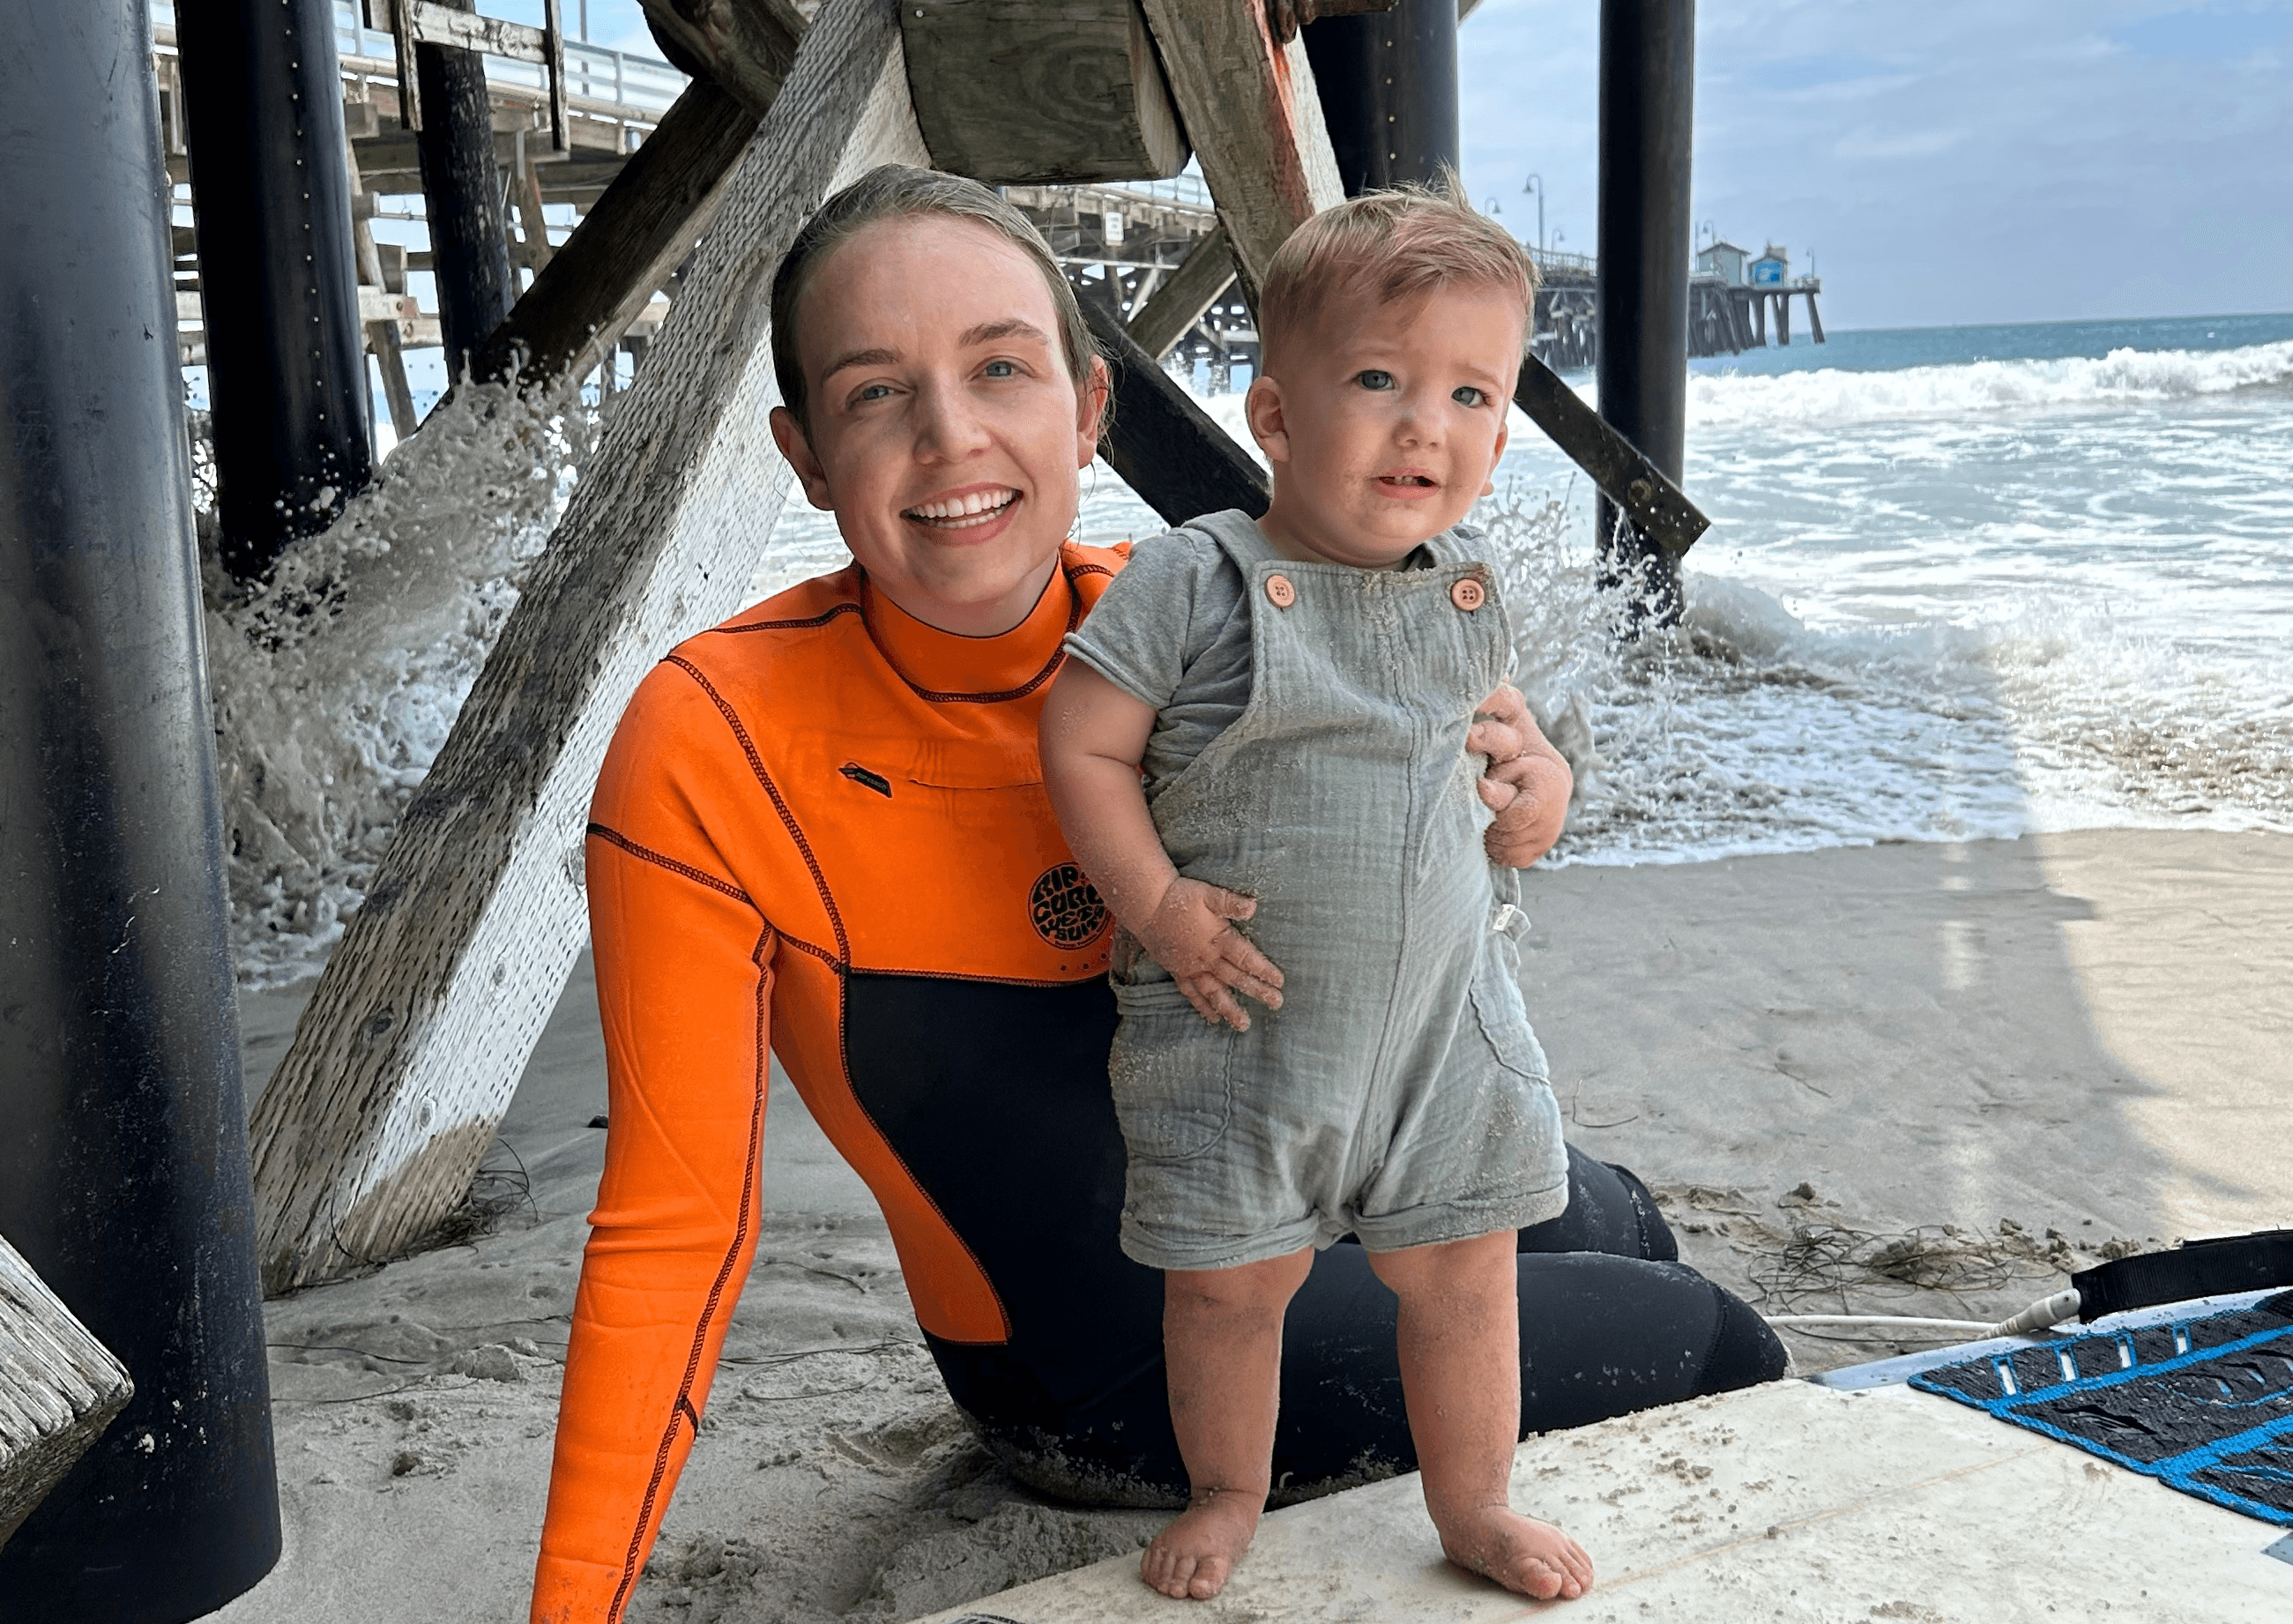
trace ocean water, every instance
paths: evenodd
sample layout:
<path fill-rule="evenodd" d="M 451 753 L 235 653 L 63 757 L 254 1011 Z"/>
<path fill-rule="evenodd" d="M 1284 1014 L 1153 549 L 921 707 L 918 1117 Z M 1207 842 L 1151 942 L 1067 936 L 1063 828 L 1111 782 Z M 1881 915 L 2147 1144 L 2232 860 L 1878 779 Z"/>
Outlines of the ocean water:
<path fill-rule="evenodd" d="M 1518 413 L 1495 494 L 1478 509 L 1515 617 L 1521 686 L 1577 771 L 1580 795 L 1553 862 L 1632 865 L 1889 840 L 1967 839 L 2078 826 L 2293 830 L 2293 315 L 1850 332 L 1694 366 L 1684 485 L 1715 522 L 1687 559 L 1685 626 L 1633 645 L 1611 635 L 1618 607 L 1593 588 L 1589 485 Z M 585 457 L 595 426 L 576 418 L 543 425 L 499 420 L 384 465 L 388 476 L 253 601 L 211 600 L 209 623 L 239 968 L 250 982 L 293 979 L 322 963 L 407 798 L 425 773 Z M 757 597 L 847 561 L 831 519 L 795 502 L 754 579 Z M 1151 536 L 1160 521 L 1103 465 L 1089 473 L 1079 533 L 1095 542 Z M 1237 396 L 1203 403 L 1245 445 Z M 477 486 L 499 520 L 474 530 L 461 516 Z"/>

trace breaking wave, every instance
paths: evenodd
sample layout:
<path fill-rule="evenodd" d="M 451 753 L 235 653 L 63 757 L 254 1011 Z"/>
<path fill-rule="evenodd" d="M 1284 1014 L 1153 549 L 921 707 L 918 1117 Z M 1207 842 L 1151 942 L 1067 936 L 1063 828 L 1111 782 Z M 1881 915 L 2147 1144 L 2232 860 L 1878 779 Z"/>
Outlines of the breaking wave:
<path fill-rule="evenodd" d="M 2101 357 L 1987 361 L 1882 371 L 1853 371 L 1828 369 L 1759 376 L 1720 372 L 1694 374 L 1689 383 L 1689 419 L 1692 430 L 1817 424 L 1828 430 L 1847 423 L 1953 417 L 2024 408 L 2107 407 L 2221 394 L 2293 381 L 2293 340 L 2223 350 L 2113 350 Z"/>

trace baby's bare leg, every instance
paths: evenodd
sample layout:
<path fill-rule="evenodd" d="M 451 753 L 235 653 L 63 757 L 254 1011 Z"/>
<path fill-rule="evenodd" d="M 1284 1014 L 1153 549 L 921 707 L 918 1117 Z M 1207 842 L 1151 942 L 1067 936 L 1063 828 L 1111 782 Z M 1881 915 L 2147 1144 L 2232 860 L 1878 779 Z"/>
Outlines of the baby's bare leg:
<path fill-rule="evenodd" d="M 1158 1535 L 1142 1559 L 1141 1577 L 1160 1593 L 1174 1598 L 1207 1599 L 1219 1594 L 1254 1534 L 1269 1488 L 1271 1450 L 1277 1409 L 1282 1323 L 1287 1303 L 1311 1268 L 1310 1249 L 1286 1256 L 1228 1270 L 1166 1272 L 1165 1348 L 1173 1425 L 1191 1483 L 1190 1507 Z"/>
<path fill-rule="evenodd" d="M 1574 1599 L 1592 1587 L 1592 1568 L 1582 1547 L 1557 1528 L 1515 1513 L 1508 1501 L 1510 1472 L 1519 1430 L 1518 1298 L 1514 1234 L 1509 1230 L 1475 1238 L 1371 1255 L 1373 1268 L 1399 1298 L 1398 1348 L 1406 1401 L 1428 1508 L 1450 1561 L 1531 1597 Z"/>

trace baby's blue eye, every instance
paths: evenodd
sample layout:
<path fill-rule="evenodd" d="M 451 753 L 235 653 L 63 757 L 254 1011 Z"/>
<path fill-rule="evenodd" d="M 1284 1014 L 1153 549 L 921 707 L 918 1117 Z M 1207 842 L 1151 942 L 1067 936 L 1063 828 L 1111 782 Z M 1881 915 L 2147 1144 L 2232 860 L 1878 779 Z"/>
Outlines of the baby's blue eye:
<path fill-rule="evenodd" d="M 1375 391 L 1391 390 L 1396 386 L 1390 374 L 1381 369 L 1370 369 L 1357 374 L 1357 382 L 1365 389 Z"/>
<path fill-rule="evenodd" d="M 1476 386 L 1463 386 L 1452 391 L 1452 398 L 1459 403 L 1470 407 L 1476 407 L 1485 403 L 1488 397 L 1485 392 Z"/>

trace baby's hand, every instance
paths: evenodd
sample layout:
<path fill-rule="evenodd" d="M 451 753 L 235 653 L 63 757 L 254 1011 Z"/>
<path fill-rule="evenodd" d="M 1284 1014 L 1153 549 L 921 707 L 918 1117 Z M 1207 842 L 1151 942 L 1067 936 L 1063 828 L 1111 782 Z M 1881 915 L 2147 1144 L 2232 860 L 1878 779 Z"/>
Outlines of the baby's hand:
<path fill-rule="evenodd" d="M 1228 922 L 1253 915 L 1255 900 L 1197 881 L 1178 877 L 1169 885 L 1152 914 L 1130 928 L 1144 947 L 1167 970 L 1194 1008 L 1213 1025 L 1222 1020 L 1240 1032 L 1249 1029 L 1249 1017 L 1233 994 L 1239 989 L 1270 1009 L 1280 1008 L 1283 973 Z"/>

